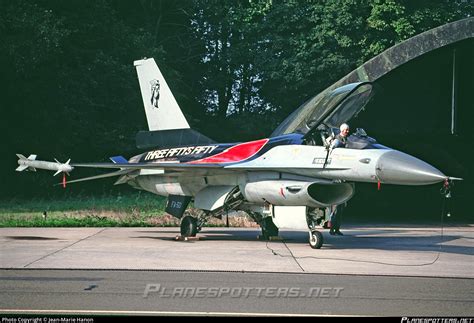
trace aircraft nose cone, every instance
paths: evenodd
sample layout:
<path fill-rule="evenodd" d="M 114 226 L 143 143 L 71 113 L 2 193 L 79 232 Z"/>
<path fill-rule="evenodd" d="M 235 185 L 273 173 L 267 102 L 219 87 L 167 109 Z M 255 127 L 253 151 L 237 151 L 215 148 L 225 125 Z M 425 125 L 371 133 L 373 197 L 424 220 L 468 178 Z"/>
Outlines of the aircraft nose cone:
<path fill-rule="evenodd" d="M 411 185 L 425 185 L 432 184 L 443 181 L 447 176 L 434 167 L 423 161 L 407 154 L 397 151 L 389 151 L 381 156 L 377 162 L 376 171 L 377 176 L 382 182 L 390 184 Z"/>

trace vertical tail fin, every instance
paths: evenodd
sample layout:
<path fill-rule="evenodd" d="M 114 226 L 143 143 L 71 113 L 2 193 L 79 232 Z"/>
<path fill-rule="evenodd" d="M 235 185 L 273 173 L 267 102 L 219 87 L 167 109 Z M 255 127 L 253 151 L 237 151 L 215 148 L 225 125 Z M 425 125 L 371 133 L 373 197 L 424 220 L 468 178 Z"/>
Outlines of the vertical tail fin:
<path fill-rule="evenodd" d="M 190 129 L 189 125 L 182 112 L 178 104 L 153 58 L 148 59 L 138 60 L 134 62 L 137 72 L 142 96 L 147 120 L 150 131 L 160 130 L 183 129 Z"/>

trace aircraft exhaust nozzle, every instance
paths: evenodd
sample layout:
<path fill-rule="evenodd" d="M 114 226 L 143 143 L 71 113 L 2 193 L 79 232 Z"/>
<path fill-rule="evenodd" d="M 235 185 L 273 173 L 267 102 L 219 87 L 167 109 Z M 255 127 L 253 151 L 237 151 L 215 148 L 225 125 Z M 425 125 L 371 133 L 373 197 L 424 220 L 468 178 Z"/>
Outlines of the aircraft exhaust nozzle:
<path fill-rule="evenodd" d="M 383 183 L 405 185 L 426 185 L 433 184 L 444 181 L 447 177 L 439 170 L 427 163 L 410 155 L 395 150 L 384 153 L 379 159 L 376 166 L 376 175 Z"/>

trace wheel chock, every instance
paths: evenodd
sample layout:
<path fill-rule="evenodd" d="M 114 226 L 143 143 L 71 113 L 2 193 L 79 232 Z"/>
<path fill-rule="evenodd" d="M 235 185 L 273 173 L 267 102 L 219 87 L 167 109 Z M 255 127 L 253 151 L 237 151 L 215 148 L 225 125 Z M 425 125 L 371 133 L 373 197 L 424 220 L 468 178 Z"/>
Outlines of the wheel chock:
<path fill-rule="evenodd" d="M 177 235 L 174 240 L 177 241 L 195 241 L 199 240 L 199 237 L 187 237 L 179 235 Z"/>

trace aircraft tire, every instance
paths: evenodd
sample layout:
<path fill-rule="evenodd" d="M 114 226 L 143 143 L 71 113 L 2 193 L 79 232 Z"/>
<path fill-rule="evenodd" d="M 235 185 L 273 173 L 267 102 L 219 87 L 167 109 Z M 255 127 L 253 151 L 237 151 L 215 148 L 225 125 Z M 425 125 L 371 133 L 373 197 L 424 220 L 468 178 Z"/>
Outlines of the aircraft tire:
<path fill-rule="evenodd" d="M 323 236 L 321 232 L 315 230 L 310 233 L 309 243 L 312 249 L 320 249 L 322 246 L 324 241 Z"/>
<path fill-rule="evenodd" d="M 180 230 L 181 236 L 186 237 L 195 237 L 198 231 L 197 224 L 197 219 L 191 216 L 186 216 L 182 218 L 180 226 Z"/>

